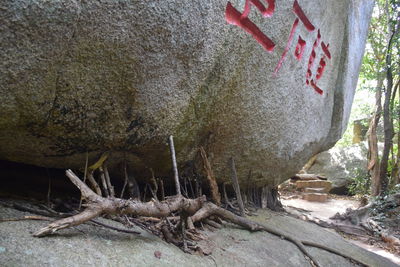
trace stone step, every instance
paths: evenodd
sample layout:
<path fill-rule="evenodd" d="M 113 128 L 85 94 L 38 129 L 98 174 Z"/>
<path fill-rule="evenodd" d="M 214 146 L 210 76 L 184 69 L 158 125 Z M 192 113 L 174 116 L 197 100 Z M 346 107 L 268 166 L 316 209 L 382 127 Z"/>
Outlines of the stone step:
<path fill-rule="evenodd" d="M 327 191 L 328 188 L 314 188 L 306 187 L 308 188 L 304 188 L 304 192 L 307 193 L 328 193 L 328 189 Z"/>
<path fill-rule="evenodd" d="M 324 193 L 303 193 L 302 198 L 305 200 L 315 202 L 326 202 L 328 198 L 328 194 Z"/>
<path fill-rule="evenodd" d="M 301 180 L 296 182 L 296 187 L 297 189 L 312 188 L 325 188 L 326 192 L 329 192 L 332 187 L 332 183 L 330 181 L 318 180 L 309 180 L 305 181 Z"/>

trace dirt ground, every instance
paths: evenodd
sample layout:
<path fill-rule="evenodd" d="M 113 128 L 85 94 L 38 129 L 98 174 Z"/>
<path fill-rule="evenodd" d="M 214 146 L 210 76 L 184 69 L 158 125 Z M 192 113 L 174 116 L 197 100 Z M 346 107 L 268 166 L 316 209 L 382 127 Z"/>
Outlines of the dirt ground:
<path fill-rule="evenodd" d="M 338 213 L 344 213 L 348 208 L 355 209 L 360 206 L 360 201 L 355 197 L 333 195 L 329 195 L 328 201 L 324 202 L 311 202 L 302 199 L 300 193 L 295 193 L 283 192 L 281 198 L 282 203 L 287 212 L 297 217 L 301 217 L 301 215 L 305 215 L 325 221 L 332 222 L 331 217 Z M 400 266 L 400 255 L 393 253 L 393 250 L 390 250 L 384 242 L 380 242 L 363 239 L 348 235 L 342 234 L 349 242 L 389 259 Z"/>

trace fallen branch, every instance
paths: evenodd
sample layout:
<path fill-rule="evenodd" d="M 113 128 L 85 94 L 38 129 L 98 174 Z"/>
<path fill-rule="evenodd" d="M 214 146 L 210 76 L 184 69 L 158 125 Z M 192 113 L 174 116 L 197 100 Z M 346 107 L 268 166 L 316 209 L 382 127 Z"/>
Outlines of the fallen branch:
<path fill-rule="evenodd" d="M 39 237 L 47 235 L 68 227 L 75 226 L 94 219 L 102 214 L 116 215 L 127 215 L 153 217 L 166 218 L 174 212 L 181 212 L 180 226 L 187 223 L 181 219 L 190 216 L 193 223 L 206 219 L 212 215 L 240 226 L 251 231 L 264 231 L 275 235 L 285 239 L 295 244 L 306 257 L 316 266 L 320 266 L 316 260 L 311 256 L 305 248 L 305 245 L 319 248 L 344 257 L 363 265 L 367 264 L 326 246 L 307 241 L 298 240 L 285 233 L 268 226 L 259 224 L 244 217 L 237 216 L 231 212 L 219 207 L 212 203 L 206 201 L 205 196 L 194 199 L 187 199 L 181 195 L 177 195 L 160 202 L 156 201 L 150 201 L 145 203 L 135 200 L 127 200 L 113 197 L 105 198 L 100 196 L 95 193 L 74 174 L 71 170 L 67 170 L 66 175 L 71 181 L 81 192 L 83 198 L 87 201 L 86 210 L 78 214 L 52 222 L 47 226 L 34 233 L 34 236 Z M 163 224 L 161 229 L 166 239 L 175 244 L 188 244 L 185 238 L 181 241 L 177 241 L 172 235 L 167 225 Z M 186 233 L 182 228 L 182 236 Z"/>
<path fill-rule="evenodd" d="M 152 201 L 144 203 L 136 200 L 126 200 L 118 198 L 104 198 L 96 194 L 74 174 L 71 170 L 67 170 L 66 174 L 68 177 L 81 192 L 84 199 L 88 200 L 87 209 L 80 213 L 70 217 L 58 220 L 39 230 L 33 235 L 38 237 L 47 235 L 59 230 L 65 228 L 81 224 L 103 214 L 108 214 L 112 215 L 117 214 L 122 215 L 127 214 L 135 216 L 136 215 L 151 217 L 165 217 L 171 214 L 171 212 L 182 210 L 191 215 L 200 209 L 205 200 L 205 196 L 195 199 L 186 199 L 180 195 L 168 198 L 165 201 L 159 202 Z"/>

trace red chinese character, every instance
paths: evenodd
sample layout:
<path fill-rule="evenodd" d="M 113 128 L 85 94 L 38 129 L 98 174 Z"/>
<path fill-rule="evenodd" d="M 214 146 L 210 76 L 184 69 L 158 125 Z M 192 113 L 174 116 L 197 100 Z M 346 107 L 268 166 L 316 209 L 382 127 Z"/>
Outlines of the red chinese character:
<path fill-rule="evenodd" d="M 322 95 L 324 91 L 317 86 L 317 82 L 322 76 L 324 72 L 326 65 L 326 58 L 331 59 L 331 55 L 329 49 L 329 44 L 327 45 L 323 42 L 321 42 L 321 47 L 324 54 L 320 59 L 317 69 L 315 78 L 315 82 L 314 79 L 311 79 L 313 73 L 312 72 L 312 68 L 315 61 L 316 55 L 315 49 L 319 46 L 321 35 L 319 29 L 318 32 L 317 38 L 314 43 L 313 47 L 308 63 L 308 67 L 306 75 L 306 84 L 309 85 L 314 88 L 314 90 L 318 93 Z"/>
<path fill-rule="evenodd" d="M 298 59 L 296 60 L 301 60 L 302 57 L 304 53 L 306 43 L 307 42 L 300 37 L 302 36 L 299 36 L 298 42 L 295 49 L 295 53 L 294 53 L 296 58 Z"/>
<path fill-rule="evenodd" d="M 229 1 L 226 7 L 225 17 L 227 22 L 240 27 L 250 34 L 255 38 L 257 42 L 261 44 L 267 51 L 272 52 L 276 44 L 260 30 L 248 17 L 251 9 L 251 5 L 253 5 L 261 12 L 264 17 L 269 17 L 273 15 L 275 8 L 275 0 L 265 0 L 268 5 L 268 9 L 258 0 L 246 0 L 245 5 L 244 12 L 240 13 L 237 9 L 235 9 Z"/>
<path fill-rule="evenodd" d="M 285 58 L 290 48 L 296 29 L 300 20 L 308 31 L 311 32 L 315 30 L 315 28 L 308 18 L 307 17 L 299 5 L 297 0 L 295 0 L 293 6 L 293 11 L 296 15 L 299 18 L 296 18 L 292 26 L 289 36 L 287 44 L 281 57 L 275 69 L 274 74 L 276 75 L 279 70 L 280 69 Z M 300 60 L 303 54 L 306 43 L 306 41 L 305 41 L 299 37 L 298 43 L 296 47 L 295 55 L 298 60 Z"/>
<path fill-rule="evenodd" d="M 312 72 L 311 70 L 313 66 L 316 57 L 316 53 L 315 51 L 316 49 L 319 45 L 321 37 L 320 30 L 318 30 L 317 38 L 314 42 L 311 54 L 310 55 L 308 63 L 308 67 L 306 77 L 306 79 L 308 79 L 312 76 Z"/>

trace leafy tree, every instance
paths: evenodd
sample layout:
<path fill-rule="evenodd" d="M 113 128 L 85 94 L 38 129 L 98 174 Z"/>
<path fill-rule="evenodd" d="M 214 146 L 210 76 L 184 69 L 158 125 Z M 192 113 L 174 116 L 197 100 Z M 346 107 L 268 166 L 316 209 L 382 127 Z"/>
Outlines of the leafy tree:
<path fill-rule="evenodd" d="M 393 143 L 394 131 L 394 120 L 400 123 L 399 117 L 393 114 L 400 115 L 398 95 L 399 82 L 400 78 L 399 71 L 400 51 L 399 47 L 400 15 L 400 0 L 377 0 L 371 23 L 366 52 L 363 61 L 363 65 L 361 73 L 361 78 L 365 81 L 376 81 L 375 94 L 375 110 L 371 120 L 368 133 L 369 155 L 369 162 L 368 167 L 372 181 L 371 191 L 374 196 L 385 194 L 388 191 L 389 177 L 398 183 L 399 163 L 400 154 L 394 155 Z M 384 147 L 381 159 L 378 157 L 377 136 L 377 127 L 381 117 L 383 117 L 384 131 Z M 394 166 L 389 166 L 389 157 L 391 152 L 392 162 L 394 162 Z"/>

